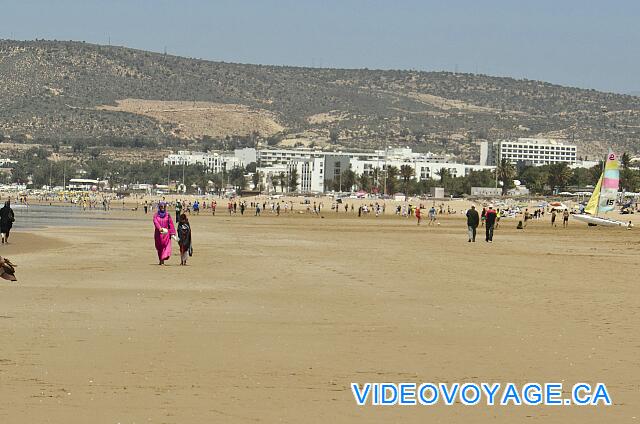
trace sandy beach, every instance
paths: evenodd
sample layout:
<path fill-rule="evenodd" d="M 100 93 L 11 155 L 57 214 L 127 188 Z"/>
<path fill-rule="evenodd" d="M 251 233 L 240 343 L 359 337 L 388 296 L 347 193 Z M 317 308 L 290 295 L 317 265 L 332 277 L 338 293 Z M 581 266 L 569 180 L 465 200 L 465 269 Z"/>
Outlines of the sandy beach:
<path fill-rule="evenodd" d="M 176 243 L 168 266 L 158 267 L 150 215 L 137 211 L 112 211 L 115 220 L 101 226 L 57 227 L 20 231 L 18 221 L 9 245 L 0 247 L 0 254 L 18 263 L 18 283 L 0 282 L 0 375 L 2 399 L 0 423 L 392 423 L 521 423 L 626 423 L 640 420 L 640 329 L 639 285 L 640 229 L 592 228 L 572 220 L 568 229 L 550 227 L 548 218 L 533 222 L 524 230 L 516 230 L 516 221 L 503 219 L 492 244 L 485 243 L 479 227 L 479 243 L 467 243 L 465 221 L 458 215 L 441 217 L 439 226 L 417 226 L 413 218 L 404 219 L 388 213 L 379 218 L 326 211 L 323 218 L 305 214 L 229 216 L 219 202 L 217 215 L 192 216 L 194 254 L 187 267 L 180 267 Z M 531 382 L 604 382 L 615 404 L 608 407 L 491 407 L 481 406 L 357 407 L 350 389 L 351 382 L 488 382 Z"/>

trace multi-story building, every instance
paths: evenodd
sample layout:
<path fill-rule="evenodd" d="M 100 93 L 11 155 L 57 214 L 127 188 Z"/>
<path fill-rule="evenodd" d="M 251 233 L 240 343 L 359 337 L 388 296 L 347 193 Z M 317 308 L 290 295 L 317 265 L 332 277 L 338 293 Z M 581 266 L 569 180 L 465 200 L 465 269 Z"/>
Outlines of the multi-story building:
<path fill-rule="evenodd" d="M 357 174 L 363 174 L 371 176 L 375 174 L 377 169 L 379 175 L 392 166 L 399 169 L 404 165 L 408 165 L 413 169 L 415 178 L 421 181 L 429 179 L 439 180 L 443 169 L 447 171 L 452 177 L 463 177 L 472 171 L 492 170 L 496 167 L 490 166 L 474 165 L 446 162 L 434 162 L 423 160 L 410 161 L 396 160 L 388 160 L 380 163 L 369 161 L 351 160 L 352 170 Z"/>
<path fill-rule="evenodd" d="M 321 193 L 325 191 L 324 168 L 325 162 L 325 158 L 302 158 L 293 160 L 286 164 L 279 164 L 266 167 L 258 167 L 257 170 L 260 174 L 263 186 L 269 192 L 290 191 L 289 182 L 294 169 L 297 176 L 297 182 L 295 191 L 303 193 Z"/>
<path fill-rule="evenodd" d="M 210 172 L 217 173 L 239 166 L 246 166 L 249 162 L 245 162 L 252 159 L 255 163 L 255 149 L 248 149 L 253 151 L 253 157 L 250 152 L 246 152 L 247 149 L 240 149 L 233 153 L 203 152 L 179 151 L 175 154 L 168 155 L 163 161 L 164 165 L 194 165 L 199 164 L 205 166 Z"/>
<path fill-rule="evenodd" d="M 285 179 L 287 184 L 294 168 L 298 177 L 296 191 L 303 193 L 319 193 L 330 190 L 349 191 L 353 188 L 342 185 L 342 177 L 348 168 L 359 175 L 363 174 L 383 178 L 387 169 L 392 166 L 399 170 L 402 166 L 410 166 L 414 172 L 414 177 L 420 180 L 434 179 L 439 180 L 443 169 L 454 177 L 464 177 L 471 171 L 492 170 L 494 166 L 472 165 L 449 162 L 449 156 L 429 153 L 417 153 L 408 148 L 399 148 L 361 152 L 326 151 L 311 149 L 272 149 L 258 150 L 250 149 L 238 149 L 233 153 L 208 153 L 183 151 L 170 155 L 164 160 L 164 164 L 177 165 L 203 164 L 214 173 L 255 162 L 258 164 L 257 170 L 261 175 L 263 187 L 272 192 L 282 190 L 283 184 L 281 180 Z"/>
<path fill-rule="evenodd" d="M 308 193 L 312 192 L 319 193 L 324 192 L 324 172 L 325 158 L 319 157 L 315 157 L 313 158 L 297 160 L 289 165 L 290 171 L 294 167 L 296 168 L 298 176 L 298 182 L 297 191 L 303 193 Z"/>
<path fill-rule="evenodd" d="M 482 165 L 492 166 L 495 165 L 495 147 L 493 141 L 483 141 L 479 142 L 480 152 L 480 160 L 479 164 Z"/>
<path fill-rule="evenodd" d="M 258 164 L 267 167 L 280 164 L 285 164 L 299 159 L 322 158 L 329 156 L 346 158 L 350 160 L 358 159 L 378 162 L 382 163 L 386 160 L 429 160 L 433 162 L 445 162 L 450 158 L 445 155 L 439 155 L 432 153 L 416 153 L 408 148 L 392 148 L 384 150 L 364 151 L 356 152 L 334 151 L 326 151 L 317 149 L 305 148 L 298 148 L 294 149 L 264 149 L 258 150 L 256 155 Z"/>
<path fill-rule="evenodd" d="M 378 159 L 383 160 L 385 151 L 381 150 L 377 150 L 372 152 L 353 152 L 331 151 L 326 151 L 308 148 L 298 148 L 294 149 L 262 149 L 257 151 L 257 160 L 260 166 L 268 167 L 280 164 L 286 164 L 303 159 L 320 158 L 327 156 L 341 156 L 349 158 L 354 157 L 362 157 L 370 159 Z"/>
<path fill-rule="evenodd" d="M 513 163 L 521 162 L 525 164 L 536 165 L 544 165 L 565 162 L 569 164 L 575 164 L 577 161 L 577 146 L 566 144 L 560 141 L 552 139 L 534 138 L 520 138 L 515 141 L 510 141 L 504 140 L 499 142 L 498 151 L 498 161 L 505 159 Z"/>

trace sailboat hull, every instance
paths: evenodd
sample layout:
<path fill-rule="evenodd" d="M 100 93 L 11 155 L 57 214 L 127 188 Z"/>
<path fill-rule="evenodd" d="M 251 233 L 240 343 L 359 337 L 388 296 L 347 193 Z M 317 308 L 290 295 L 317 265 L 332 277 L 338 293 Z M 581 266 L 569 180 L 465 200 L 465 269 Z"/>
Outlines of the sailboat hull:
<path fill-rule="evenodd" d="M 595 225 L 610 226 L 628 227 L 632 227 L 633 225 L 627 222 L 619 221 L 600 217 L 596 217 L 591 215 L 585 214 L 577 214 L 573 215 L 573 219 Z"/>

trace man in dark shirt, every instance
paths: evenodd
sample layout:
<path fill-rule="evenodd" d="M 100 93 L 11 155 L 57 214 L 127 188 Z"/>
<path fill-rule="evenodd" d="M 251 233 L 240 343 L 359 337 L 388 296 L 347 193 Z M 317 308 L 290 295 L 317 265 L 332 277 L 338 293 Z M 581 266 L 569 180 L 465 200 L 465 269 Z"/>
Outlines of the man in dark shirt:
<path fill-rule="evenodd" d="M 486 242 L 492 243 L 493 233 L 497 215 L 496 211 L 492 208 L 494 207 L 490 205 L 486 213 L 485 222 L 486 220 Z"/>
<path fill-rule="evenodd" d="M 468 242 L 475 242 L 476 232 L 477 226 L 478 228 L 480 218 L 478 213 L 473 205 L 472 205 L 470 209 L 466 211 L 467 222 L 469 237 Z"/>

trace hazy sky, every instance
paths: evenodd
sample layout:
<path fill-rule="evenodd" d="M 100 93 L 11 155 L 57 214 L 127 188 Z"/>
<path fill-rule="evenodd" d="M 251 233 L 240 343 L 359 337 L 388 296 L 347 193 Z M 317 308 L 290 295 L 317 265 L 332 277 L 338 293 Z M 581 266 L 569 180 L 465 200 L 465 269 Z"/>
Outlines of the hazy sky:
<path fill-rule="evenodd" d="M 55 0 L 0 0 L 0 38 L 78 40 L 103 44 L 114 44 L 155 51 L 167 50 L 171 54 L 232 62 L 354 68 L 380 68 L 460 71 L 543 80 L 560 84 L 620 92 L 640 91 L 640 2 L 615 0 L 602 1 L 576 0 L 497 1 L 485 0 L 438 1 L 398 0 L 297 0 L 276 1 L 268 0 L 186 0 L 178 1 L 156 0 Z"/>

